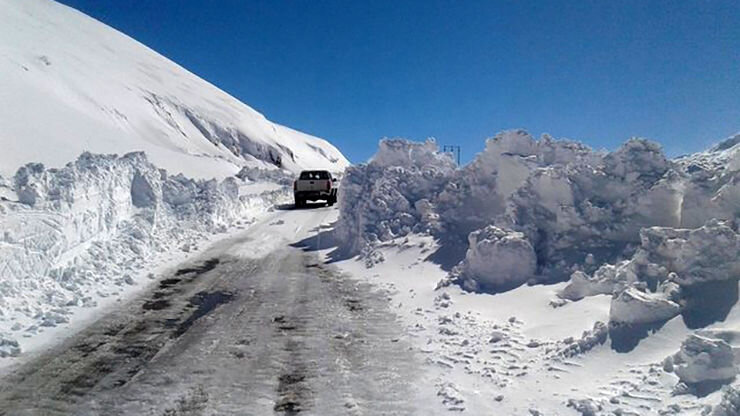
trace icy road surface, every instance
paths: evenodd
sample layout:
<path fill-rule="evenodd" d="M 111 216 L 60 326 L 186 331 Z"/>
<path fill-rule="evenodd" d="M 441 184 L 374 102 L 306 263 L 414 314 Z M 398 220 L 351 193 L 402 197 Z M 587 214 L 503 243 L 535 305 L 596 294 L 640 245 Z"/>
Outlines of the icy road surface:
<path fill-rule="evenodd" d="M 139 297 L 104 316 L 87 329 L 7 374 L 0 383 L 0 414 L 15 415 L 121 414 L 192 415 L 338 414 L 413 414 L 415 378 L 421 377 L 419 360 L 401 338 L 403 330 L 395 315 L 389 311 L 387 293 L 350 278 L 322 262 L 316 252 L 304 251 L 289 244 L 314 235 L 336 217 L 336 210 L 322 207 L 306 210 L 278 210 L 242 234 L 216 244 L 198 257 L 166 273 Z"/>

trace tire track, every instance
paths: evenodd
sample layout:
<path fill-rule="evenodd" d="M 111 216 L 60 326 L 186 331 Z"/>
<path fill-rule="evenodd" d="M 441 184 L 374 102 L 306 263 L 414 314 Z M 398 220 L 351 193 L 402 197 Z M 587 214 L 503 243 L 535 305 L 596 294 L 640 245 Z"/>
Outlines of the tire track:
<path fill-rule="evenodd" d="M 0 383 L 0 414 L 97 415 L 149 414 L 154 415 L 203 414 L 234 415 L 279 415 L 414 414 L 412 386 L 420 363 L 403 340 L 402 328 L 388 308 L 388 295 L 320 263 L 315 255 L 286 247 L 258 260 L 217 256 L 180 269 L 161 281 L 150 294 L 104 318 L 55 351 L 12 374 Z"/>

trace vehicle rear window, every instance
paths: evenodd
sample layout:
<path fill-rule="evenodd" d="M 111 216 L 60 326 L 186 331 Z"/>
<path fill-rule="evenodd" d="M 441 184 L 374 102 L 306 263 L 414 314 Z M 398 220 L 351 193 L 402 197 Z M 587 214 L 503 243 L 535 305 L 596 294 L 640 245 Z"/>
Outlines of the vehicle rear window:
<path fill-rule="evenodd" d="M 329 173 L 326 171 L 305 171 L 300 174 L 300 179 L 305 180 L 330 179 Z"/>

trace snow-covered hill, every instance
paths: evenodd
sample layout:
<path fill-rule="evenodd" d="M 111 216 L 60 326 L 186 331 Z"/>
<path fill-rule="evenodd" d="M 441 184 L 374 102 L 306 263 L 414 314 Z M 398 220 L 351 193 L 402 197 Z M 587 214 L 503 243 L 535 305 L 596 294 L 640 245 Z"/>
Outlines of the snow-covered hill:
<path fill-rule="evenodd" d="M 29 162 L 40 162 L 50 167 L 60 167 L 76 158 L 84 151 L 121 154 L 133 151 L 144 151 L 152 162 L 174 174 L 183 173 L 192 177 L 221 178 L 235 174 L 244 166 L 281 167 L 294 171 L 304 168 L 326 168 L 337 171 L 345 168 L 349 163 L 336 148 L 326 141 L 271 122 L 261 114 L 224 92 L 131 38 L 69 7 L 47 0 L 0 0 L 0 109 L 0 175 L 11 176 L 21 166 Z"/>

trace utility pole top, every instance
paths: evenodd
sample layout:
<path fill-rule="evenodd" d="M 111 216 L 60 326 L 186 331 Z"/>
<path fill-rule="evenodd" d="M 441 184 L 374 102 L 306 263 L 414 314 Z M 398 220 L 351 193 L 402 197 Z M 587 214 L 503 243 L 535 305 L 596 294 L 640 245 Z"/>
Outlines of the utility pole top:
<path fill-rule="evenodd" d="M 443 145 L 443 152 L 446 153 L 450 153 L 454 156 L 456 156 L 457 165 L 459 166 L 461 162 L 460 160 L 461 148 L 459 145 Z"/>

